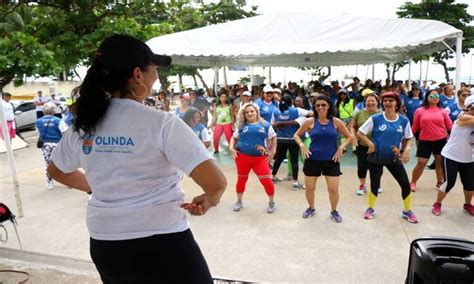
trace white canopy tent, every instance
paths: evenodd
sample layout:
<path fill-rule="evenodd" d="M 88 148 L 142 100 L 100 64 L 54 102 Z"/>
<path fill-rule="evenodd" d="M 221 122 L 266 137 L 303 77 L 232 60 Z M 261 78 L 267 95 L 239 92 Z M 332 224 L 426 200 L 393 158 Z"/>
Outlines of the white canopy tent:
<path fill-rule="evenodd" d="M 171 56 L 174 64 L 217 68 L 223 66 L 330 66 L 397 62 L 409 59 L 419 55 L 455 47 L 457 56 L 456 77 L 456 85 L 459 84 L 462 37 L 462 31 L 442 22 L 432 20 L 388 19 L 357 17 L 346 15 L 333 16 L 296 12 L 281 12 L 279 13 L 262 15 L 153 38 L 147 42 L 154 52 Z"/>

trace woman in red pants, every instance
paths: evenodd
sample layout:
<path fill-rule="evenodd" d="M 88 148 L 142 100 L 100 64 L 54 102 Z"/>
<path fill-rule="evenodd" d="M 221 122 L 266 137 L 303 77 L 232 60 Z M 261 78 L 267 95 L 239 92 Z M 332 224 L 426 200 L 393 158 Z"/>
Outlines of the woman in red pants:
<path fill-rule="evenodd" d="M 260 117 L 258 108 L 254 104 L 250 103 L 242 106 L 239 112 L 237 129 L 235 130 L 230 142 L 230 147 L 231 157 L 235 159 L 238 176 L 236 187 L 237 195 L 237 201 L 233 207 L 234 211 L 240 211 L 243 207 L 242 199 L 250 170 L 253 170 L 258 177 L 260 182 L 263 186 L 269 198 L 269 203 L 267 211 L 270 214 L 275 211 L 274 195 L 274 186 L 271 179 L 270 168 L 267 160 L 271 160 L 275 154 L 276 148 L 276 134 L 269 122 L 265 121 Z M 267 152 L 266 142 L 268 138 L 271 143 L 270 152 Z"/>
<path fill-rule="evenodd" d="M 222 134 L 224 134 L 228 143 L 229 143 L 232 136 L 233 126 L 235 120 L 234 115 L 234 111 L 233 106 L 230 102 L 227 94 L 224 90 L 220 95 L 215 107 L 215 111 L 211 125 L 211 127 L 214 127 L 213 138 L 214 150 L 215 148 L 214 154 L 219 154 L 219 144 Z"/>

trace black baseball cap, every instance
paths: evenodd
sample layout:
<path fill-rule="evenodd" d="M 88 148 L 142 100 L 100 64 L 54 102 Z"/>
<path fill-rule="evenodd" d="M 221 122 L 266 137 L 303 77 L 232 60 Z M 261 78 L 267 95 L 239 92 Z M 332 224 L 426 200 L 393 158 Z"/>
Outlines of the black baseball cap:
<path fill-rule="evenodd" d="M 115 34 L 114 35 L 107 37 L 100 45 L 96 53 L 95 60 L 103 64 L 106 68 L 117 71 L 123 71 L 132 69 L 136 67 L 142 67 L 151 63 L 160 67 L 168 67 L 172 61 L 170 56 L 154 54 L 148 45 L 147 45 L 142 41 L 129 35 Z"/>

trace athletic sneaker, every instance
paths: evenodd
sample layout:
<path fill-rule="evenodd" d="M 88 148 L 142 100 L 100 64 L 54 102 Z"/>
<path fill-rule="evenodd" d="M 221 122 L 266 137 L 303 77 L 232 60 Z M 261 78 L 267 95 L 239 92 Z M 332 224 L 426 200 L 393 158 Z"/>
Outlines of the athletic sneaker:
<path fill-rule="evenodd" d="M 367 187 L 368 186 L 364 185 L 361 184 L 358 189 L 357 191 L 356 189 L 356 194 L 362 196 L 360 195 L 364 195 L 367 191 Z"/>
<path fill-rule="evenodd" d="M 465 212 L 466 212 L 472 216 L 474 216 L 474 206 L 471 204 L 464 204 L 463 208 Z"/>
<path fill-rule="evenodd" d="M 440 216 L 441 214 L 441 203 L 434 203 L 432 207 L 432 213 L 437 216 Z"/>
<path fill-rule="evenodd" d="M 383 193 L 383 188 L 379 188 L 378 191 L 378 193 Z"/>
<path fill-rule="evenodd" d="M 280 180 L 285 181 L 291 181 L 293 179 L 292 176 L 293 175 L 288 175 L 284 177 Z"/>
<path fill-rule="evenodd" d="M 408 222 L 413 223 L 417 223 L 417 219 L 412 210 L 408 210 L 408 211 L 403 210 L 401 214 L 401 217 L 407 220 Z"/>
<path fill-rule="evenodd" d="M 313 216 L 315 213 L 315 209 L 313 209 L 309 207 L 310 208 L 307 208 L 304 212 L 302 216 L 303 218 L 307 218 Z"/>
<path fill-rule="evenodd" d="M 374 209 L 369 207 L 366 211 L 363 216 L 364 219 L 371 219 L 375 216 L 374 215 L 375 210 Z"/>
<path fill-rule="evenodd" d="M 240 201 L 238 201 L 234 204 L 233 209 L 233 210 L 237 212 L 241 210 L 243 207 L 243 203 Z"/>
<path fill-rule="evenodd" d="M 267 212 L 267 213 L 271 214 L 274 213 L 276 209 L 275 204 L 273 201 L 270 201 L 268 205 Z"/>
<path fill-rule="evenodd" d="M 435 189 L 439 191 L 440 190 L 442 185 L 443 185 L 444 182 L 436 182 L 438 183 L 434 186 L 434 190 Z"/>
<path fill-rule="evenodd" d="M 282 180 L 275 176 L 275 177 L 272 178 L 272 182 L 275 184 L 281 182 L 282 182 Z"/>
<path fill-rule="evenodd" d="M 339 213 L 339 212 L 335 210 L 330 213 L 330 215 L 331 219 L 338 223 L 342 222 L 342 217 Z"/>
<path fill-rule="evenodd" d="M 411 192 L 416 192 L 416 183 L 412 182 L 410 184 L 410 188 Z"/>
<path fill-rule="evenodd" d="M 305 186 L 301 184 L 298 182 L 294 182 L 292 186 L 293 191 L 294 190 L 305 189 Z"/>
<path fill-rule="evenodd" d="M 46 186 L 48 190 L 53 190 L 54 188 L 54 186 L 53 181 L 48 181 Z"/>

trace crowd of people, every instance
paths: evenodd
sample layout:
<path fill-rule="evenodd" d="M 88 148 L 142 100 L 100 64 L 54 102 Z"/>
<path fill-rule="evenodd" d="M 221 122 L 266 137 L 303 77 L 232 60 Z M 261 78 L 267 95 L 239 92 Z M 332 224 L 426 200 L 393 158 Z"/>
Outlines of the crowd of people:
<path fill-rule="evenodd" d="M 236 85 L 222 88 L 216 98 L 213 91 L 193 91 L 206 107 L 197 111 L 208 111 L 213 117 L 206 130 L 213 133 L 214 154 L 219 154 L 220 137 L 224 133 L 229 146 L 230 156 L 236 160 L 238 178 L 236 187 L 237 201 L 233 210 L 240 211 L 243 207 L 242 199 L 249 172 L 253 169 L 269 197 L 268 213 L 275 212 L 274 189 L 267 180 L 274 184 L 287 180 L 293 181 L 291 189 L 305 189 L 308 207 L 303 213 L 303 219 L 314 215 L 314 195 L 317 178 L 325 175 L 331 208 L 330 217 L 337 222 L 343 221 L 341 215 L 337 210 L 339 177 L 341 173 L 339 164 L 346 151 L 352 151 L 356 156 L 359 185 L 355 190 L 356 195 L 365 195 L 368 191 L 368 207 L 363 216 L 367 220 L 375 216 L 375 204 L 378 194 L 383 192 L 380 183 L 384 166 L 400 185 L 403 207 L 401 217 L 412 223 L 418 221 L 411 207 L 412 193 L 417 191 L 417 183 L 432 156 L 436 177 L 434 188 L 440 192 L 432 208 L 433 214 L 439 215 L 443 193 L 449 191 L 454 185 L 457 167 L 452 166 L 449 172 L 451 179 L 447 179 L 446 157 L 441 154 L 450 138 L 453 127 L 471 130 L 473 136 L 465 136 L 467 142 L 474 139 L 474 126 L 470 124 L 471 106 L 465 103 L 471 92 L 464 83 L 457 94 L 451 84 L 430 85 L 399 81 L 386 85 L 368 80 L 363 85 L 356 76 L 351 84 L 340 86 L 338 81 L 333 81 L 329 86 L 315 80 L 305 84 L 290 81 L 286 87 L 279 83 L 251 87 Z M 468 143 L 466 150 L 472 160 L 460 170 L 466 197 L 463 209 L 473 216 L 472 194 L 474 190 L 473 145 Z M 413 142 L 416 146 L 416 165 L 409 176 L 403 164 L 409 161 Z M 288 163 L 288 176 L 281 178 L 276 176 L 283 161 Z M 300 159 L 303 166 L 304 184 L 299 183 L 298 178 Z M 180 96 L 181 102 L 190 95 L 186 92 Z M 246 116 L 244 109 L 252 113 L 251 118 Z M 370 173 L 370 186 L 367 182 L 367 173 Z M 179 106 L 176 111 L 178 116 L 181 111 Z M 467 174 L 469 166 L 472 172 Z"/>
<path fill-rule="evenodd" d="M 376 198 L 382 190 L 380 182 L 385 167 L 399 185 L 403 202 L 401 217 L 412 223 L 419 222 L 411 206 L 417 182 L 432 154 L 435 161 L 438 192 L 431 212 L 437 216 L 441 215 L 442 202 L 453 187 L 459 173 L 464 192 L 463 210 L 474 217 L 472 201 L 474 190 L 474 97 L 465 85 L 455 92 L 452 85 L 422 86 L 397 81 L 392 84 L 368 80 L 362 85 L 357 77 L 348 85 L 334 81 L 327 85 L 319 81 L 257 86 L 248 87 L 239 85 L 222 88 L 219 92 L 188 89 L 179 95 L 180 105 L 174 109 L 166 92 L 159 92 L 152 108 L 146 105 L 160 69 L 171 65 L 171 57 L 156 54 L 142 41 L 126 35 L 114 35 L 105 39 L 100 45 L 81 85 L 72 92 L 76 100 L 62 122 L 56 115 L 56 105 L 39 94 L 35 99 L 38 117 L 36 124 L 42 142 L 41 147 L 47 166 L 48 188 L 52 188 L 52 179 L 90 195 L 87 207 L 87 225 L 90 236 L 90 255 L 104 283 L 151 283 L 160 282 L 213 283 L 208 266 L 191 232 L 186 214 L 201 216 L 218 204 L 227 185 L 226 177 L 206 148 L 214 143 L 214 155 L 222 155 L 220 139 L 223 133 L 227 141 L 230 157 L 235 160 L 237 172 L 235 212 L 244 209 L 243 197 L 250 172 L 254 171 L 268 197 L 267 213 L 276 212 L 275 183 L 291 179 L 293 191 L 304 189 L 307 203 L 301 217 L 308 218 L 315 214 L 315 191 L 318 178 L 324 176 L 329 194 L 330 218 L 339 224 L 343 219 L 338 209 L 341 162 L 348 151 L 354 151 L 357 158 L 357 174 L 360 183 L 354 192 L 359 195 L 368 194 L 368 207 L 363 214 L 364 219 L 374 219 Z M 186 203 L 180 182 L 184 173 L 189 176 L 203 191 Z M 417 144 L 417 162 L 410 179 L 404 165 L 410 159 L 413 142 Z M 290 175 L 282 179 L 277 177 L 278 171 L 286 157 Z M 303 162 L 304 185 L 299 183 L 299 168 L 300 158 Z M 370 172 L 370 185 L 365 181 Z M 11 110 L 2 102 L 4 109 Z"/>

